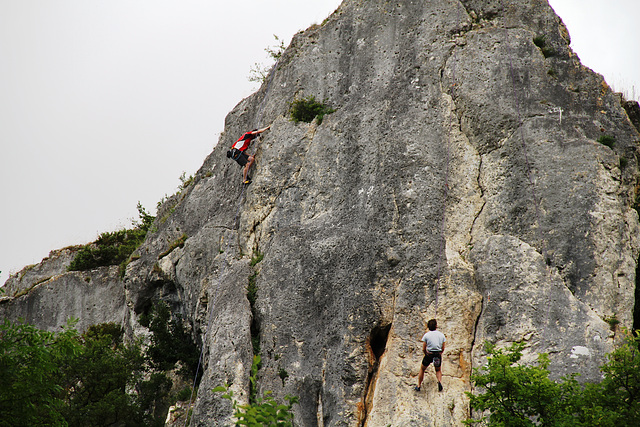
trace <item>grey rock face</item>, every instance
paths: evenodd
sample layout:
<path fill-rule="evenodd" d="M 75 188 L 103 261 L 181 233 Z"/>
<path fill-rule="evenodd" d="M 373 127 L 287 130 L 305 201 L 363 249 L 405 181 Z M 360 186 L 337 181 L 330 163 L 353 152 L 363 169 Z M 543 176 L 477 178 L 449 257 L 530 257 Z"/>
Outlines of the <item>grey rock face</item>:
<path fill-rule="evenodd" d="M 130 334 L 138 330 L 137 317 L 160 298 L 190 322 L 196 338 L 203 347 L 203 377 L 192 419 L 196 426 L 232 425 L 230 404 L 210 392 L 213 387 L 229 382 L 242 403 L 247 401 L 253 338 L 258 338 L 262 360 L 258 390 L 300 396 L 295 411 L 297 426 L 459 425 L 469 414 L 470 370 L 484 362 L 483 340 L 505 344 L 520 340 L 527 342 L 525 361 L 533 361 L 536 352 L 549 352 L 554 376 L 580 372 L 586 380 L 596 379 L 604 354 L 613 348 L 615 334 L 604 319 L 613 315 L 625 326 L 632 326 L 638 250 L 638 217 L 634 208 L 638 170 L 636 142 L 640 137 L 619 101 L 600 76 L 582 66 L 570 48 L 567 30 L 545 1 L 347 1 L 325 22 L 296 35 L 260 91 L 241 101 L 227 117 L 224 135 L 189 187 L 165 203 L 158 214 L 155 230 L 139 250 L 140 258 L 129 264 L 124 280 Z M 448 339 L 443 365 L 444 391 L 438 394 L 431 367 L 419 394 L 413 391 L 421 359 L 420 338 L 434 316 Z M 273 125 L 250 150 L 257 153 L 252 185 L 240 186 L 241 170 L 224 153 L 244 130 Z M 287 118 L 290 101 L 310 94 L 337 109 L 320 124 L 295 124 Z M 250 281 L 258 288 L 253 307 L 246 295 Z M 616 138 L 612 148 L 596 141 L 604 134 Z M 265 258 L 251 266 L 250 259 L 260 252 Z"/>
<path fill-rule="evenodd" d="M 31 284 L 25 294 L 0 301 L 0 319 L 7 319 L 15 321 L 21 318 L 27 323 L 52 332 L 59 332 L 61 327 L 65 326 L 71 317 L 79 320 L 75 326 L 79 331 L 84 332 L 90 325 L 109 322 L 123 324 L 128 314 L 126 309 L 123 284 L 118 275 L 118 266 L 113 267 L 105 267 L 86 272 L 61 272 L 48 278 L 41 279 Z M 34 268 L 33 277 L 38 277 L 37 272 L 45 270 L 49 272 L 54 272 L 46 269 L 48 259 L 45 263 Z M 27 277 L 25 274 L 22 280 L 23 286 Z"/>
<path fill-rule="evenodd" d="M 11 276 L 6 282 L 2 288 L 7 296 L 13 297 L 20 293 L 24 293 L 34 286 L 64 272 L 72 261 L 77 251 L 78 247 L 70 247 L 51 251 L 48 257 L 44 259 L 38 264 L 28 266 L 24 268 L 19 272 Z"/>

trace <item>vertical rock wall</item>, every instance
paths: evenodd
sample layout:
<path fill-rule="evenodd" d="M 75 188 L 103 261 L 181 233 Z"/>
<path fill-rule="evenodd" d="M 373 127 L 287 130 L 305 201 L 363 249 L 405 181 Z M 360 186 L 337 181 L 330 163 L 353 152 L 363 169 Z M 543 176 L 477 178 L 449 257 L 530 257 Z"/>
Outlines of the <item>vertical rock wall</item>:
<path fill-rule="evenodd" d="M 580 372 L 586 380 L 596 379 L 605 353 L 611 350 L 616 336 L 605 319 L 614 315 L 625 326 L 632 326 L 638 240 L 638 219 L 634 207 L 638 168 L 636 149 L 640 136 L 617 99 L 601 77 L 582 66 L 570 48 L 568 32 L 545 0 L 381 1 L 347 0 L 324 22 L 297 35 L 259 91 L 238 104 L 226 119 L 225 132 L 189 187 L 166 202 L 157 214 L 156 229 L 138 251 L 141 257 L 129 264 L 124 278 L 130 334 L 139 329 L 136 318 L 160 298 L 190 322 L 195 337 L 203 347 L 203 377 L 195 406 L 192 426 L 232 425 L 230 404 L 210 389 L 228 382 L 241 402 L 248 399 L 253 340 L 258 342 L 262 361 L 258 390 L 300 396 L 295 411 L 297 426 L 454 426 L 469 416 L 470 371 L 482 363 L 485 339 L 503 345 L 522 340 L 526 341 L 525 361 L 533 360 L 536 352 L 550 352 L 553 375 Z M 420 337 L 433 316 L 447 337 L 442 394 L 437 392 L 432 368 L 428 369 L 421 393 L 413 392 L 421 359 Z M 251 149 L 257 160 L 251 186 L 240 187 L 241 170 L 224 153 L 242 132 L 268 124 L 272 126 Z M 311 95 L 336 109 L 319 124 L 292 123 L 287 116 L 291 100 Z M 250 304 L 246 291 L 250 281 L 257 287 L 256 299 Z M 604 134 L 616 138 L 612 148 L 596 141 Z M 249 263 L 258 253 L 264 256 L 260 262 Z"/>

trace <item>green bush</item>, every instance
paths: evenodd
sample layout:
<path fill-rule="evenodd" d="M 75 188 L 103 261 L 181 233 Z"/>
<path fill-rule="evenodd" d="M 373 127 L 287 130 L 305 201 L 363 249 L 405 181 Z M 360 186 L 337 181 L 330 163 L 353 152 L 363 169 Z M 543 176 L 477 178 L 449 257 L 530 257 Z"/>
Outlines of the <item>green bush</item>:
<path fill-rule="evenodd" d="M 175 397 L 177 401 L 186 401 L 190 399 L 192 395 L 192 388 L 188 386 L 186 387 L 185 387 L 177 393 Z"/>
<path fill-rule="evenodd" d="M 140 245 L 144 240 L 155 219 L 155 217 L 148 214 L 139 202 L 137 207 L 141 221 L 134 223 L 134 229 L 126 229 L 114 232 L 108 232 L 102 233 L 96 241 L 81 248 L 75 256 L 68 268 L 69 271 L 84 271 L 99 267 L 113 265 L 123 265 L 125 268 L 127 262 L 132 254 Z"/>
<path fill-rule="evenodd" d="M 181 182 L 180 186 L 179 187 L 179 191 L 183 191 L 184 190 L 189 186 L 194 183 L 195 179 L 193 175 L 191 175 L 188 177 L 186 176 L 186 172 L 183 171 L 180 177 L 179 178 Z"/>
<path fill-rule="evenodd" d="M 147 350 L 149 364 L 158 371 L 165 371 L 173 369 L 177 363 L 181 362 L 181 368 L 179 372 L 184 379 L 189 380 L 194 378 L 199 358 L 199 352 L 190 334 L 184 326 L 180 317 L 171 315 L 168 304 L 161 302 L 154 305 L 146 316 L 141 316 L 140 322 L 143 326 L 148 327 L 151 333 L 150 344 Z"/>
<path fill-rule="evenodd" d="M 533 38 L 533 42 L 538 48 L 542 48 L 545 47 L 546 43 L 546 35 L 540 35 Z"/>
<path fill-rule="evenodd" d="M 477 411 L 489 411 L 489 415 L 480 420 L 466 420 L 465 424 L 485 423 L 489 426 L 632 426 L 640 425 L 640 340 L 638 332 L 634 335 L 628 333 L 622 344 L 607 356 L 608 362 L 600 368 L 604 379 L 599 383 L 578 384 L 575 375 L 563 378 L 558 382 L 549 379 L 549 357 L 545 354 L 539 354 L 538 366 L 524 366 L 518 364 L 524 348 L 524 343 L 516 343 L 501 351 L 489 343 L 485 343 L 488 354 L 486 366 L 474 370 L 471 379 L 481 392 L 477 394 L 468 393 L 471 408 Z"/>
<path fill-rule="evenodd" d="M 317 116 L 317 122 L 319 126 L 322 123 L 324 115 L 332 113 L 335 111 L 324 103 L 318 102 L 313 95 L 306 98 L 296 99 L 290 103 L 290 111 L 291 120 L 297 123 L 302 122 L 311 123 Z"/>
<path fill-rule="evenodd" d="M 604 134 L 606 135 L 602 135 L 597 139 L 597 143 L 598 142 L 609 147 L 609 148 L 613 148 L 615 144 L 615 137 L 608 135 Z"/>
<path fill-rule="evenodd" d="M 286 395 L 284 399 L 287 403 L 278 403 L 272 396 L 271 390 L 266 392 L 260 397 L 251 397 L 249 405 L 239 405 L 233 396 L 233 392 L 228 385 L 213 388 L 214 393 L 219 392 L 223 392 L 222 397 L 232 402 L 232 406 L 236 420 L 235 425 L 253 427 L 272 426 L 293 427 L 293 422 L 294 416 L 292 410 L 294 404 L 298 403 L 299 399 L 294 396 Z M 259 356 L 254 356 L 250 379 L 253 389 L 256 389 L 257 372 L 260 361 Z"/>
<path fill-rule="evenodd" d="M 12 323 L 7 320 L 0 326 L 0 419 L 0 426 L 33 426 L 37 425 L 74 426 L 154 426 L 163 424 L 165 414 L 153 414 L 153 408 L 158 407 L 165 398 L 171 382 L 153 373 L 148 381 L 143 380 L 148 370 L 139 343 L 124 344 L 122 328 L 114 323 L 94 325 L 81 335 L 73 328 L 74 322 L 69 322 L 64 330 L 56 334 L 40 330 L 22 322 Z"/>
<path fill-rule="evenodd" d="M 544 57 L 546 58 L 554 56 L 557 54 L 555 50 L 550 47 L 549 48 L 546 44 L 546 35 L 542 35 L 534 37 L 533 42 L 541 51 Z"/>

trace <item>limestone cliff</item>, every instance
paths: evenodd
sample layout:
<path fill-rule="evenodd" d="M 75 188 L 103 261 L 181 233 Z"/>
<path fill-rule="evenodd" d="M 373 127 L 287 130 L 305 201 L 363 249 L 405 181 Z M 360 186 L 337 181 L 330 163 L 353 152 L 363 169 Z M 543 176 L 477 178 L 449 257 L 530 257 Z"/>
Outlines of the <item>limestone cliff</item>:
<path fill-rule="evenodd" d="M 127 307 L 109 309 L 109 315 L 125 319 L 130 334 L 141 328 L 136 320 L 155 300 L 163 299 L 190 322 L 197 341 L 203 345 L 204 376 L 195 405 L 192 426 L 231 425 L 229 403 L 210 393 L 212 388 L 226 382 L 245 400 L 252 357 L 252 335 L 259 337 L 261 358 L 259 389 L 301 397 L 294 416 L 299 426 L 456 426 L 469 415 L 470 370 L 482 363 L 484 340 L 505 344 L 523 339 L 527 344 L 526 361 L 537 352 L 549 352 L 554 375 L 580 372 L 583 379 L 596 380 L 605 353 L 611 350 L 616 335 L 605 319 L 615 316 L 623 326 L 632 327 L 639 240 L 635 204 L 638 178 L 637 146 L 640 136 L 617 97 L 601 77 L 583 66 L 570 48 L 567 30 L 545 0 L 345 1 L 324 23 L 297 34 L 259 91 L 240 102 L 227 117 L 223 136 L 188 188 L 159 209 L 155 232 L 148 236 L 121 282 L 115 272 L 68 273 L 37 286 L 27 295 L 0 304 L 4 317 L 23 309 L 37 292 L 52 292 L 63 283 L 75 284 L 64 294 L 123 286 Z M 412 391 L 421 359 L 420 339 L 431 317 L 436 317 L 447 338 L 442 393 L 438 393 L 430 367 L 421 393 Z M 257 145 L 253 183 L 243 190 L 240 170 L 224 153 L 245 130 L 272 124 Z M 290 101 L 311 94 L 336 109 L 320 124 L 294 124 L 287 116 Z M 246 296 L 250 277 L 258 289 L 253 308 Z M 250 266 L 251 255 L 263 253 L 263 261 Z M 69 308 L 69 314 L 82 317 L 84 307 Z M 184 235 L 188 236 L 182 247 L 172 247 Z"/>

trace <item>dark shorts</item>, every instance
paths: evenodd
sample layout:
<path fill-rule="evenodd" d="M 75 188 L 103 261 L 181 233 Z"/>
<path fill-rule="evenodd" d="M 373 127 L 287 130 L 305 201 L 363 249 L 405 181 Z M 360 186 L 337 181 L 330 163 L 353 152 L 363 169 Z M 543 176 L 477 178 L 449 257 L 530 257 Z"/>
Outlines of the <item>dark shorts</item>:
<path fill-rule="evenodd" d="M 439 370 L 440 369 L 442 361 L 441 356 L 441 352 L 432 352 L 432 353 L 425 355 L 422 361 L 422 365 L 426 367 L 430 365 L 433 362 L 435 370 Z"/>
<path fill-rule="evenodd" d="M 243 152 L 233 148 L 232 153 L 232 159 L 236 161 L 240 166 L 244 166 L 247 164 L 248 160 L 248 156 Z"/>

